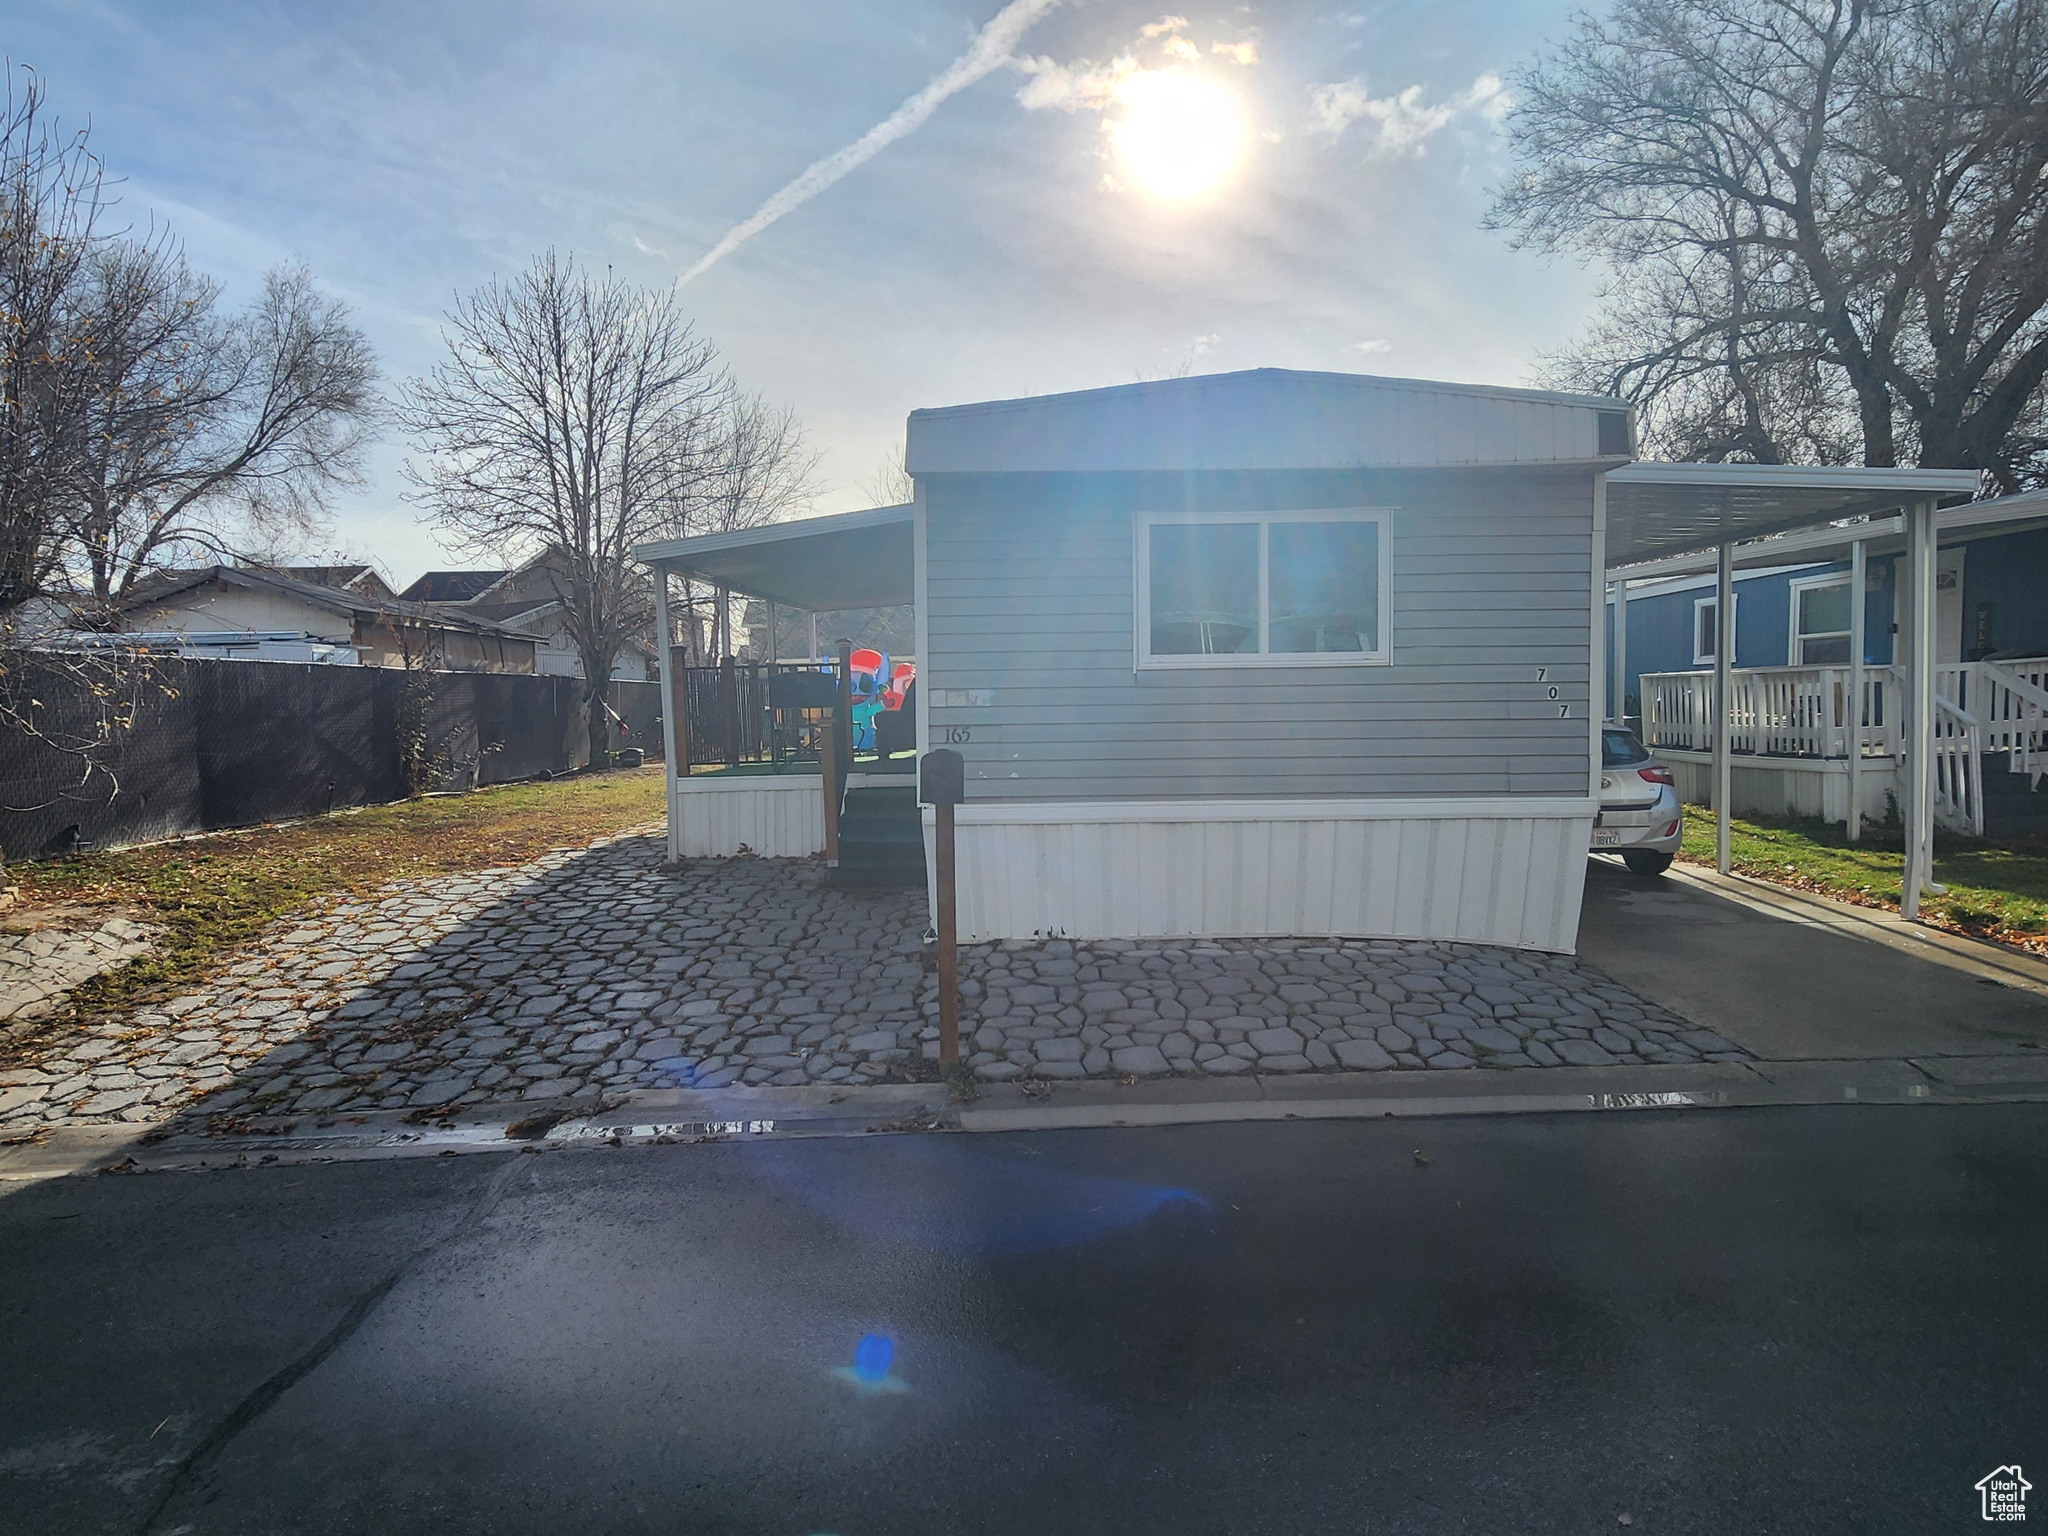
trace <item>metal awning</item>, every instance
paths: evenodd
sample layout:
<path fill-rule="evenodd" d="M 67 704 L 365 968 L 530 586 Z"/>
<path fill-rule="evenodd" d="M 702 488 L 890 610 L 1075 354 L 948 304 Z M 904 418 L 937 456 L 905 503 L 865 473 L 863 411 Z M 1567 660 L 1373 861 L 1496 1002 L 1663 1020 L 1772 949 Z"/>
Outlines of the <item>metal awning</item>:
<path fill-rule="evenodd" d="M 1967 499 L 1978 489 L 1977 471 L 1636 462 L 1610 471 L 1606 478 L 1607 533 L 1605 562 L 1609 569 L 1714 549 L 1722 543 L 1750 541 L 1854 517 L 1887 514 L 1917 502 Z"/>
<path fill-rule="evenodd" d="M 900 505 L 765 525 L 756 528 L 642 545 L 634 551 L 635 559 L 673 575 L 697 578 L 738 593 L 813 612 L 909 605 L 914 597 L 914 505 Z"/>
<path fill-rule="evenodd" d="M 1733 553 L 1736 568 L 1785 567 L 1846 562 L 1859 542 L 1872 559 L 1901 553 L 1906 548 L 1906 517 L 1900 512 L 1847 523 L 1833 524 L 1737 544 Z M 1991 534 L 2024 532 L 2048 527 L 2048 492 L 2035 491 L 1950 507 L 1937 512 L 1937 534 L 1943 545 Z M 1715 568 L 1714 552 L 1703 551 L 1620 568 L 1609 565 L 1609 580 L 1645 583 L 1712 572 Z"/>

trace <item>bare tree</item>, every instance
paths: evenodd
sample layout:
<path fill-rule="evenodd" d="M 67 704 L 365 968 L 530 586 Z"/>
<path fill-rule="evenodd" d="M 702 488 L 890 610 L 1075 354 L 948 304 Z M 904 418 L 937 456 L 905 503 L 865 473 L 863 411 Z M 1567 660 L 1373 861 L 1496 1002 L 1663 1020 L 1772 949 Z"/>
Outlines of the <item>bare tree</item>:
<path fill-rule="evenodd" d="M 8 69 L 0 134 L 0 616 L 42 594 L 63 559 L 56 515 L 84 443 L 84 341 L 75 331 L 74 298 L 81 275 L 92 255 L 105 205 L 102 166 L 86 147 L 84 132 L 66 134 L 48 115 L 45 87 L 31 72 Z"/>
<path fill-rule="evenodd" d="M 914 479 L 907 470 L 905 450 L 898 446 L 885 454 L 869 477 L 861 485 L 860 489 L 873 506 L 893 506 L 907 504 L 915 498 Z"/>
<path fill-rule="evenodd" d="M 551 251 L 514 279 L 496 280 L 456 303 L 447 320 L 448 358 L 404 388 L 399 416 L 424 458 L 407 466 L 432 519 L 465 546 L 495 554 L 544 549 L 583 665 L 592 763 L 604 762 L 608 743 L 601 700 L 620 648 L 648 620 L 649 590 L 630 560 L 635 546 L 687 522 L 686 506 L 713 466 L 728 385 L 712 346 L 693 332 L 672 290 L 638 291 L 607 274 L 600 280 Z"/>
<path fill-rule="evenodd" d="M 763 397 L 734 389 L 722 403 L 711 452 L 690 493 L 677 502 L 670 536 L 681 537 L 749 528 L 803 514 L 817 497 L 816 470 L 820 455 L 808 447 L 792 407 L 772 407 Z M 685 579 L 677 618 L 698 654 L 732 651 L 733 639 L 722 627 L 730 613 L 703 607 L 708 596 L 699 583 Z M 712 630 L 707 644 L 704 620 Z"/>
<path fill-rule="evenodd" d="M 320 294 L 303 268 L 271 272 L 261 297 L 244 313 L 224 320 L 216 312 L 217 285 L 193 274 L 173 249 L 121 243 L 97 253 L 85 296 L 90 336 L 89 448 L 77 479 L 68 533 L 93 597 L 103 603 L 124 593 L 172 551 L 221 557 L 315 536 L 333 490 L 359 483 L 363 450 L 377 415 L 377 370 L 369 345 L 340 302 Z"/>
<path fill-rule="evenodd" d="M 2048 12 L 2042 0 L 1620 0 L 1607 18 L 1582 17 L 1565 45 L 1520 77 L 1510 126 L 1522 171 L 1501 193 L 1490 220 L 1539 250 L 1574 250 L 1613 267 L 1607 324 L 1560 366 L 1658 406 L 1679 441 L 1731 456 L 1824 456 L 1846 439 L 1864 463 L 1981 468 L 2011 489 L 2048 475 L 2042 387 L 2048 366 Z"/>

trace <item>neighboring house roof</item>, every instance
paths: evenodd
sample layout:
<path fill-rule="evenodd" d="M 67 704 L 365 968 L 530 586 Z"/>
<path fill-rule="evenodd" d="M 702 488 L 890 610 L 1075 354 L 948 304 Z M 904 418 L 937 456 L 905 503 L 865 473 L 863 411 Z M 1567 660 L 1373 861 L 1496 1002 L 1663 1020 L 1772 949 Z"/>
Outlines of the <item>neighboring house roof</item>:
<path fill-rule="evenodd" d="M 121 612 L 132 612 L 214 584 L 281 594 L 331 612 L 342 613 L 354 619 L 403 619 L 422 626 L 531 639 L 522 631 L 444 607 L 399 600 L 379 601 L 350 590 L 304 581 L 268 570 L 218 566 L 166 573 L 138 586 L 118 606 Z"/>
<path fill-rule="evenodd" d="M 270 567 L 280 574 L 295 580 L 349 590 L 380 601 L 389 601 L 399 597 L 373 567 L 366 564 L 328 566 L 290 566 Z"/>
<path fill-rule="evenodd" d="M 401 600 L 416 602 L 466 602 L 477 597 L 511 573 L 501 570 L 427 571 L 399 595 Z"/>
<path fill-rule="evenodd" d="M 546 615 L 563 612 L 565 605 L 561 600 L 553 598 L 537 602 L 530 599 L 509 600 L 496 602 L 481 600 L 462 605 L 461 611 L 483 617 L 516 630 L 531 632 L 531 627 L 541 622 Z M 656 654 L 652 647 L 634 635 L 621 637 L 621 646 L 652 659 Z"/>

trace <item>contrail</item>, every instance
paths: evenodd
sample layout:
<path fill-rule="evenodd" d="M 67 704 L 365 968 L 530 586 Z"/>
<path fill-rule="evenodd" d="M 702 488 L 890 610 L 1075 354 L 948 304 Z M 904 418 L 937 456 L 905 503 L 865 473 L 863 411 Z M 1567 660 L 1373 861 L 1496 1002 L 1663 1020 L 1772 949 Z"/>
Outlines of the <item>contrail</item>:
<path fill-rule="evenodd" d="M 894 142 L 920 127 L 945 100 L 1003 65 L 1024 33 L 1061 0 L 1011 0 L 979 33 L 968 51 L 882 122 L 853 143 L 816 162 L 770 198 L 751 217 L 731 229 L 707 254 L 678 279 L 677 287 L 684 286 L 734 250 Z"/>

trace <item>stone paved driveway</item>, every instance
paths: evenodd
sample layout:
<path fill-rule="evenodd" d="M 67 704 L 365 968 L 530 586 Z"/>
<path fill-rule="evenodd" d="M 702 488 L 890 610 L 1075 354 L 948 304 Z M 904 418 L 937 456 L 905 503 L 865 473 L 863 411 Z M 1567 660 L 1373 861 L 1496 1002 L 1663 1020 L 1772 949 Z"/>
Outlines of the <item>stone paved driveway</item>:
<path fill-rule="evenodd" d="M 634 1087 L 862 1082 L 900 1074 L 907 1059 L 936 1054 L 935 991 L 924 960 L 922 895 L 828 890 L 820 864 L 728 859 L 662 869 L 660 837 L 637 833 L 512 869 L 392 887 L 374 899 L 338 903 L 275 935 L 203 989 L 121 1022 L 55 1041 L 39 1058 L 0 1072 L 0 1131 L 82 1121 L 152 1121 L 180 1113 L 329 1114 L 524 1101 L 583 1106 Z M 974 947 L 963 954 L 964 1032 L 983 1078 L 1428 1069 L 1743 1058 L 1727 1040 L 1692 1028 L 1575 960 L 1467 946 L 1367 941 L 1072 943 L 1059 941 Z"/>

